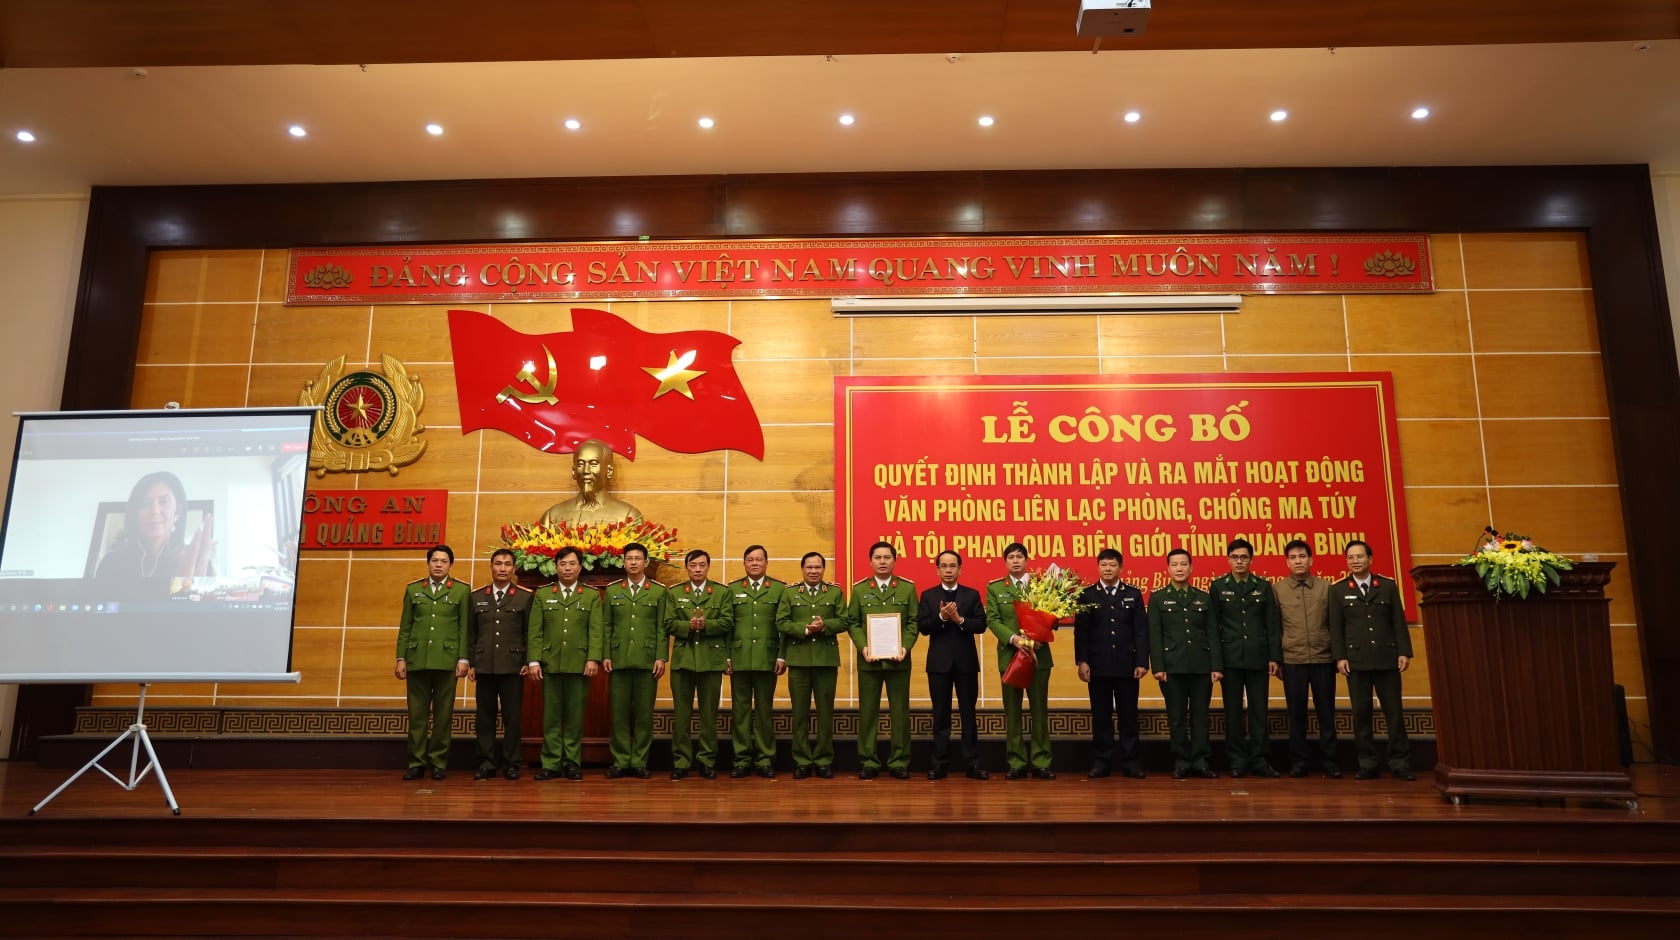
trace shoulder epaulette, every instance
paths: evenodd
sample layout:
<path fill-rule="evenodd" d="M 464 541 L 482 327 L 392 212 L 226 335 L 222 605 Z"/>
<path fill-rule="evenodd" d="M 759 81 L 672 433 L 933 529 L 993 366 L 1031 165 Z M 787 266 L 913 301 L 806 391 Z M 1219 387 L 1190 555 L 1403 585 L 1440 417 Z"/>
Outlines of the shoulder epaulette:
<path fill-rule="evenodd" d="M 610 587 L 622 585 L 626 579 L 620 578 L 607 583 L 604 587 Z"/>
<path fill-rule="evenodd" d="M 516 582 L 511 586 L 518 591 L 524 591 L 528 593 L 535 593 L 532 589 L 523 586 Z"/>
<path fill-rule="evenodd" d="M 430 577 L 423 577 L 412 580 L 409 585 L 417 584 L 428 581 Z"/>
<path fill-rule="evenodd" d="M 765 575 L 764 580 L 777 583 L 786 587 L 787 582 L 773 576 Z"/>
<path fill-rule="evenodd" d="M 988 582 L 988 586 L 994 584 L 1009 582 L 1011 580 L 1006 574 L 1006 576 L 994 579 Z"/>
<path fill-rule="evenodd" d="M 854 588 L 863 586 L 867 582 L 874 581 L 873 576 L 860 579 L 853 584 Z"/>

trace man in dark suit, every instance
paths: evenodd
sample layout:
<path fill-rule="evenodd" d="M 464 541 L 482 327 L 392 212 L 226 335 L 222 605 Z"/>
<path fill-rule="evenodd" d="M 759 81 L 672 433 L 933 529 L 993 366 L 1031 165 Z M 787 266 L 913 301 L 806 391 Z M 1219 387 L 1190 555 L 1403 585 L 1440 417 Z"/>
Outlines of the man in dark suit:
<path fill-rule="evenodd" d="M 1355 779 L 1373 779 L 1379 775 L 1378 751 L 1374 739 L 1372 695 L 1374 691 L 1382 707 L 1388 727 L 1388 763 L 1394 778 L 1407 781 L 1416 779 L 1410 768 L 1410 746 L 1403 722 L 1401 673 L 1409 667 L 1412 649 L 1397 581 L 1370 573 L 1371 550 L 1364 541 L 1350 541 L 1345 554 L 1350 574 L 1332 585 L 1327 610 L 1332 652 L 1339 672 L 1346 676 L 1354 715 L 1356 748 L 1359 766 Z"/>
<path fill-rule="evenodd" d="M 968 778 L 986 780 L 989 774 L 977 765 L 977 709 L 979 661 L 974 638 L 987 630 L 984 606 L 978 590 L 957 583 L 963 559 L 957 552 L 948 550 L 937 555 L 936 564 L 941 583 L 921 593 L 918 611 L 919 633 L 929 638 L 926 666 L 932 708 L 932 766 L 927 775 L 930 780 L 947 777 L 952 692 L 954 687 L 961 723 L 961 742 Z"/>
<path fill-rule="evenodd" d="M 1124 556 L 1111 547 L 1098 553 L 1099 582 L 1086 587 L 1079 598 L 1080 605 L 1089 607 L 1076 614 L 1074 627 L 1075 655 L 1079 678 L 1087 683 L 1093 723 L 1093 764 L 1088 776 L 1096 778 L 1108 777 L 1117 756 L 1122 774 L 1130 778 L 1144 779 L 1138 752 L 1139 735 L 1137 705 L 1140 679 L 1148 672 L 1149 658 L 1148 615 L 1140 590 L 1119 580 Z M 1119 729 L 1118 754 L 1115 746 L 1114 717 L 1117 712 Z"/>
<path fill-rule="evenodd" d="M 515 560 L 512 550 L 498 548 L 490 557 L 492 583 L 473 592 L 468 633 L 469 664 L 468 679 L 476 685 L 477 780 L 490 779 L 499 773 L 507 780 L 519 778 L 522 697 L 526 659 L 527 628 L 533 593 L 514 582 Z M 504 734 L 499 751 L 496 739 L 498 702 Z"/>

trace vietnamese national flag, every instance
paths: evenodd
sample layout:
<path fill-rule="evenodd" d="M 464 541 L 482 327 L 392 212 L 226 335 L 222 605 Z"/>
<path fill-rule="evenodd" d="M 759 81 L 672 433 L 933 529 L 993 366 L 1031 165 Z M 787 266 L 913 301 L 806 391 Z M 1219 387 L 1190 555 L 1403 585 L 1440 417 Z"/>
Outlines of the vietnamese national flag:
<path fill-rule="evenodd" d="M 543 451 L 572 452 L 580 442 L 596 437 L 627 458 L 633 459 L 637 434 L 671 451 L 689 453 L 733 448 L 763 460 L 763 434 L 756 414 L 731 363 L 738 339 L 715 331 L 647 333 L 609 312 L 586 308 L 572 309 L 573 331 L 534 335 L 517 332 L 486 314 L 451 309 L 449 323 L 463 433 L 486 428 L 501 430 Z"/>

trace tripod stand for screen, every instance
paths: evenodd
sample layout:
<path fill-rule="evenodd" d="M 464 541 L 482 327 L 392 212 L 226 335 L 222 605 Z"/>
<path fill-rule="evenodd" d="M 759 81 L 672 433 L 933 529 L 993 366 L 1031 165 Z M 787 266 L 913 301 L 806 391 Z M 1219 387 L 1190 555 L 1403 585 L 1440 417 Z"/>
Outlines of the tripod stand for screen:
<path fill-rule="evenodd" d="M 178 816 L 180 811 L 149 736 L 144 721 L 144 712 L 148 683 L 141 682 L 139 686 L 139 698 L 135 720 L 124 733 L 108 745 L 30 810 L 28 815 L 34 815 L 89 770 L 95 768 L 127 791 L 133 791 L 147 774 L 154 771 L 167 803 L 173 814 Z M 126 782 L 99 763 L 103 758 L 132 737 L 132 748 Z M 147 758 L 145 765 L 140 767 L 139 756 L 143 747 Z"/>

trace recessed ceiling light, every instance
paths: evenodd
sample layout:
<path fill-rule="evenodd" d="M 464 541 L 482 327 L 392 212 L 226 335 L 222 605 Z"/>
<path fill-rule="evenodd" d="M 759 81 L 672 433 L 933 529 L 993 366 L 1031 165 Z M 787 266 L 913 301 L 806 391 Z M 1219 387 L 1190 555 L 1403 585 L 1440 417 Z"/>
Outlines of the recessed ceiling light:
<path fill-rule="evenodd" d="M 842 125 L 849 126 L 855 123 L 854 115 L 847 113 L 839 115 L 838 121 Z"/>
<path fill-rule="evenodd" d="M 714 120 L 709 117 L 701 117 L 698 121 L 699 126 L 704 129 L 709 129 L 715 126 Z"/>
<path fill-rule="evenodd" d="M 1137 123 L 1141 118 L 1141 114 L 1135 110 L 1124 113 L 1123 120 L 1128 123 Z"/>
<path fill-rule="evenodd" d="M 441 125 L 434 123 L 428 123 L 425 127 L 426 132 L 433 136 L 439 136 L 443 134 L 444 129 Z"/>
<path fill-rule="evenodd" d="M 28 143 L 34 142 L 36 138 L 34 134 L 28 130 L 20 130 L 16 132 L 16 139 L 21 142 Z"/>
<path fill-rule="evenodd" d="M 984 115 L 978 118 L 978 124 L 982 127 L 989 127 L 993 126 L 995 122 L 993 117 L 989 115 Z"/>
<path fill-rule="evenodd" d="M 307 136 L 307 131 L 302 126 L 294 125 L 288 128 L 288 132 L 292 137 L 301 138 Z"/>
<path fill-rule="evenodd" d="M 1287 119 L 1289 113 L 1285 110 L 1279 109 L 1270 113 L 1270 120 L 1274 122 L 1281 122 Z"/>
<path fill-rule="evenodd" d="M 581 129 L 581 122 L 574 118 L 565 120 L 564 125 L 568 130 L 575 131 Z"/>
<path fill-rule="evenodd" d="M 1414 119 L 1421 120 L 1427 118 L 1430 114 L 1430 110 L 1426 107 L 1421 107 L 1421 106 L 1414 109 L 1411 113 L 1411 117 Z"/>

